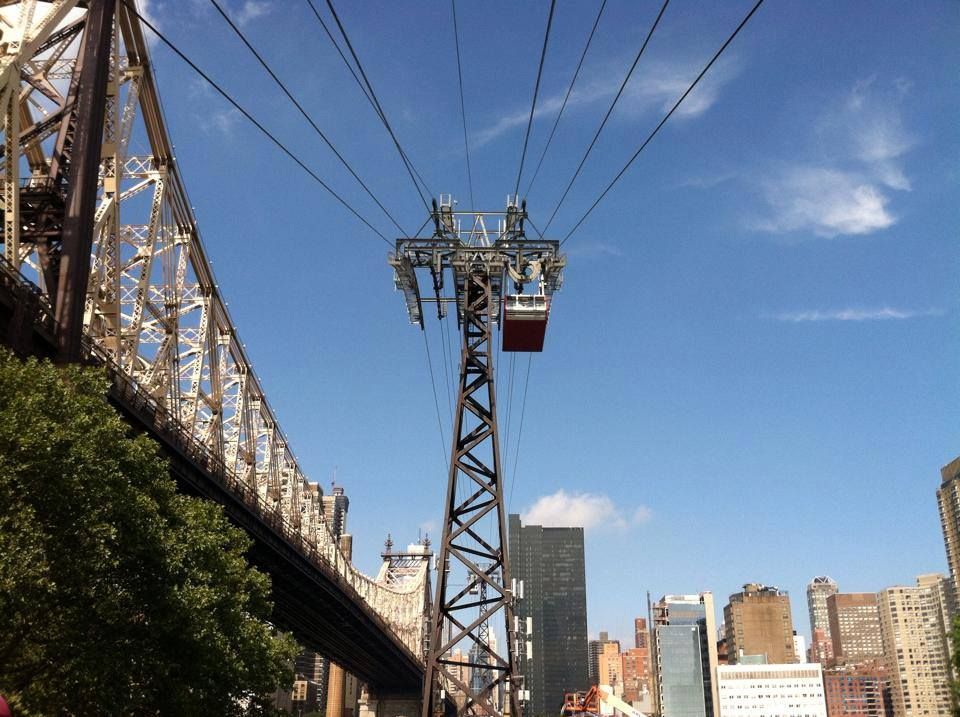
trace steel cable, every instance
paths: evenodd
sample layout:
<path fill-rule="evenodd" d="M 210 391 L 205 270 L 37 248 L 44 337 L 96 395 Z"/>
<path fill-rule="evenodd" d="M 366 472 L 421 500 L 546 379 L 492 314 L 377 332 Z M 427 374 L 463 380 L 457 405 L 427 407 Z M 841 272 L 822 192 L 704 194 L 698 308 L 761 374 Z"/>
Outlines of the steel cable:
<path fill-rule="evenodd" d="M 351 205 L 333 189 L 272 133 L 191 60 L 149 21 L 140 14 L 130 0 L 121 0 L 128 10 L 164 44 L 189 66 L 232 106 L 285 154 L 341 204 L 383 241 L 392 247 L 392 243 Z"/>
<path fill-rule="evenodd" d="M 603 119 L 595 133 L 580 162 L 546 224 L 543 231 L 547 232 L 549 228 L 579 175 L 612 113 L 623 93 L 636 67 L 656 29 L 670 1 L 664 0 L 659 12 L 650 28 L 640 49 L 634 59 Z"/>
<path fill-rule="evenodd" d="M 556 0 L 551 0 L 543 44 L 540 57 L 534 90 L 530 113 L 526 130 L 514 194 L 518 194 L 522 174 L 534 115 L 538 96 L 547 47 L 554 13 L 556 4 Z"/>
<path fill-rule="evenodd" d="M 606 195 L 625 173 L 640 154 L 652 140 L 677 109 L 705 75 L 759 8 L 765 0 L 757 0 L 756 3 L 699 74 L 632 156 L 580 219 L 560 242 L 561 247 L 582 224 Z"/>

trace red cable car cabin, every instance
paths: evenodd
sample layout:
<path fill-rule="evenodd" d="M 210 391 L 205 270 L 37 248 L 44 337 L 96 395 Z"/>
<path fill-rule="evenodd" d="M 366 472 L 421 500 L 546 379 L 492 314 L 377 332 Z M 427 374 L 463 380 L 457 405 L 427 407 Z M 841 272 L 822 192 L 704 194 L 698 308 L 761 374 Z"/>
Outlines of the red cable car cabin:
<path fill-rule="evenodd" d="M 542 352 L 549 313 L 549 296 L 537 294 L 517 294 L 504 297 L 502 333 L 502 350 L 506 352 Z"/>

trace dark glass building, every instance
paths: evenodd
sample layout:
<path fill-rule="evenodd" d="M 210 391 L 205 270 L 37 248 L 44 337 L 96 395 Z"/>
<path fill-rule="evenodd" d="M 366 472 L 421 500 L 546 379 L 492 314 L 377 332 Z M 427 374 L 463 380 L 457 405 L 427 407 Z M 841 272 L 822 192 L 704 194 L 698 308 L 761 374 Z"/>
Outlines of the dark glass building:
<path fill-rule="evenodd" d="M 532 617 L 532 634 L 520 638 L 532 642 L 532 659 L 521 658 L 518 670 L 525 676 L 524 688 L 530 692 L 530 699 L 524 710 L 524 717 L 552 717 L 559 712 L 565 692 L 585 689 L 589 686 L 584 547 L 583 528 L 556 528 L 522 524 L 519 515 L 509 515 L 508 548 L 512 578 L 524 581 L 523 599 L 518 601 L 517 613 L 522 627 Z"/>

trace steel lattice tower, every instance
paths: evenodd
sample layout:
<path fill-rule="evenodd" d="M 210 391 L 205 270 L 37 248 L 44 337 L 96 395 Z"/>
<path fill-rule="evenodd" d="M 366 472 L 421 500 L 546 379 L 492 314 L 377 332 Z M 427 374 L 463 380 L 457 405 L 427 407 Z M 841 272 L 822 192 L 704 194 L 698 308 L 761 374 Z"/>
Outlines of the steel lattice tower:
<path fill-rule="evenodd" d="M 425 676 L 422 717 L 434 717 L 445 712 L 444 700 L 458 694 L 456 715 L 520 716 L 519 646 L 507 547 L 507 526 L 500 459 L 493 362 L 493 326 L 500 323 L 502 306 L 510 298 L 541 328 L 545 327 L 549 296 L 560 287 L 565 262 L 556 241 L 528 239 L 524 233 L 525 208 L 510 201 L 505 212 L 455 212 L 450 196 L 441 196 L 440 204 L 433 202 L 433 236 L 398 240 L 396 254 L 390 256 L 398 288 L 403 291 L 411 321 L 423 327 L 423 302 L 436 302 L 438 318 L 444 318 L 448 305 L 455 305 L 462 338 L 457 406 L 454 421 L 443 530 L 438 552 L 438 574 Z M 503 282 L 513 282 L 519 293 L 528 282 L 536 282 L 540 292 L 536 295 L 504 296 Z M 421 298 L 415 270 L 429 270 L 434 297 Z M 506 636 L 503 646 L 496 650 L 490 646 L 489 630 L 502 618 Z M 490 675 L 476 686 L 460 672 L 464 666 Z M 453 277 L 453 296 L 444 296 L 444 276 L 449 272 Z M 454 648 L 481 657 L 480 661 L 455 659 Z M 486 227 L 496 220 L 496 229 Z M 467 574 L 462 583 L 457 576 Z"/>

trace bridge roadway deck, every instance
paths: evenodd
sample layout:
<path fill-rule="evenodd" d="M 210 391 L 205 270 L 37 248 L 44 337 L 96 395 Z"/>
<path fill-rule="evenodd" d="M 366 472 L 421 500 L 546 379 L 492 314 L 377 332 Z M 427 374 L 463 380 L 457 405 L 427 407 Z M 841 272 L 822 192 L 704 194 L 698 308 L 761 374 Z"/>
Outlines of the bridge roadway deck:
<path fill-rule="evenodd" d="M 110 399 L 132 425 L 155 438 L 170 461 L 171 471 L 182 491 L 212 500 L 223 506 L 229 519 L 254 539 L 248 556 L 252 564 L 272 577 L 274 609 L 272 620 L 277 627 L 291 632 L 303 646 L 332 659 L 383 696 L 418 697 L 423 681 L 423 664 L 395 637 L 386 625 L 339 576 L 334 569 L 319 558 L 295 547 L 301 540 L 248 489 L 228 473 L 207 450 L 180 431 L 161 407 L 88 346 L 86 351 L 90 364 L 106 365 L 112 384 Z M 0 257 L 0 340 L 19 354 L 53 358 L 56 346 L 52 315 L 33 285 L 10 268 Z"/>

